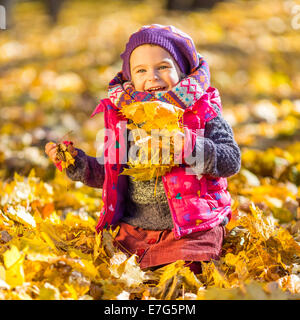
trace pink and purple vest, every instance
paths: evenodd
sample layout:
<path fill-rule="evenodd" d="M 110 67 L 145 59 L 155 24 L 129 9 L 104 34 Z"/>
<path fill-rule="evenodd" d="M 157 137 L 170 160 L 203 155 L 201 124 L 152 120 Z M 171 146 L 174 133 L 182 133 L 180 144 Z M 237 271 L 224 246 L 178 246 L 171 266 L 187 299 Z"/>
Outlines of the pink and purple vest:
<path fill-rule="evenodd" d="M 227 179 L 215 177 L 205 174 L 198 180 L 197 175 L 186 174 L 185 167 L 179 166 L 174 168 L 162 178 L 163 183 L 174 225 L 173 232 L 176 239 L 191 233 L 210 229 L 218 225 L 227 217 L 230 219 L 231 215 L 231 196 L 227 189 Z M 128 121 L 118 111 L 117 107 L 111 103 L 110 99 L 103 99 L 94 111 L 91 117 L 100 112 L 104 112 L 105 129 L 110 129 L 114 134 L 114 139 L 105 140 L 104 156 L 108 157 L 112 154 L 116 155 L 116 162 L 112 163 L 108 161 L 104 164 L 105 168 L 105 177 L 102 194 L 103 204 L 100 214 L 99 220 L 96 227 L 97 232 L 112 225 L 117 224 L 124 214 L 126 203 L 126 194 L 128 191 L 128 176 L 118 174 L 123 171 L 124 165 L 121 160 L 127 152 L 126 133 L 126 126 L 120 126 L 121 122 Z M 215 117 L 217 114 L 212 104 L 216 104 L 222 112 L 222 108 L 217 89 L 209 87 L 199 100 L 192 106 L 185 109 L 183 117 L 184 124 L 189 130 L 201 129 L 202 135 L 204 136 L 205 123 Z"/>

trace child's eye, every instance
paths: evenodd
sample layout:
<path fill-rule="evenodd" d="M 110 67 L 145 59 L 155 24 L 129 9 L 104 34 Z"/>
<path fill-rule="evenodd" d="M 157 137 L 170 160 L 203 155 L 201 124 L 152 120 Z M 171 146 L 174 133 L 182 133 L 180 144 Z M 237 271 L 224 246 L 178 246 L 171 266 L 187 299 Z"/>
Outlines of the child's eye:
<path fill-rule="evenodd" d="M 165 69 L 169 67 L 165 65 L 164 65 L 163 65 L 158 68 L 160 69 Z"/>
<path fill-rule="evenodd" d="M 144 69 L 139 69 L 135 72 L 140 73 L 146 72 L 146 70 Z"/>

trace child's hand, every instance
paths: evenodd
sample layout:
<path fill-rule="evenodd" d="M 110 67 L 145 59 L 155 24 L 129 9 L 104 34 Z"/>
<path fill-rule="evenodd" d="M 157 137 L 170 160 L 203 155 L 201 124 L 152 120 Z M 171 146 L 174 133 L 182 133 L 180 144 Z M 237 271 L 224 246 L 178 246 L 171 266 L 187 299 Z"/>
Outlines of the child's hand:
<path fill-rule="evenodd" d="M 61 160 L 59 158 L 57 154 L 57 144 L 52 142 L 50 142 L 45 145 L 45 152 L 53 163 L 56 165 L 59 164 Z M 73 144 L 69 144 L 67 147 L 68 148 L 68 152 L 71 154 L 73 158 L 78 154 L 77 150 L 74 148 Z"/>
<path fill-rule="evenodd" d="M 57 157 L 57 144 L 52 142 L 48 142 L 45 146 L 45 152 L 53 163 L 56 164 L 60 162 L 60 161 Z"/>

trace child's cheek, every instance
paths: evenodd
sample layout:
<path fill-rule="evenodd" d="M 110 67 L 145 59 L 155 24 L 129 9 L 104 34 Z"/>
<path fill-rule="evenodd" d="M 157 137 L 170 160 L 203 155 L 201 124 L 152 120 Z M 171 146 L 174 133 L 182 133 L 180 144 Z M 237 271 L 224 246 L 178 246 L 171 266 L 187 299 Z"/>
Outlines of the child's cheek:
<path fill-rule="evenodd" d="M 170 75 L 170 80 L 172 87 L 176 85 L 180 80 L 178 73 L 176 70 L 173 70 Z"/>
<path fill-rule="evenodd" d="M 136 91 L 143 91 L 144 87 L 144 81 L 141 79 L 137 77 L 133 78 L 132 79 L 132 83 Z"/>

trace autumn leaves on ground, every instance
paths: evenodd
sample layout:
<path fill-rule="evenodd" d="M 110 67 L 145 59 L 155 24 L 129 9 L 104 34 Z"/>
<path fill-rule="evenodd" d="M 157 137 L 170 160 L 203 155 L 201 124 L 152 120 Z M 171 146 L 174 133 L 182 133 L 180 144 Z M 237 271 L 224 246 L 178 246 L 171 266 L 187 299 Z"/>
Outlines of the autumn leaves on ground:
<path fill-rule="evenodd" d="M 300 299 L 300 145 L 299 141 L 300 107 L 300 59 L 300 31 L 292 12 L 293 1 L 243 1 L 220 3 L 210 11 L 176 12 L 167 13 L 159 1 L 93 2 L 70 1 L 62 8 L 57 24 L 51 25 L 43 7 L 37 2 L 19 3 L 14 10 L 14 26 L 0 33 L 0 299 Z M 130 34 L 142 25 L 154 22 L 178 26 L 192 36 L 199 51 L 206 57 L 211 69 L 212 85 L 220 90 L 226 120 L 232 125 L 236 140 L 242 149 L 242 167 L 240 173 L 228 179 L 229 189 L 232 195 L 233 218 L 227 226 L 227 235 L 221 260 L 203 264 L 203 274 L 196 276 L 180 261 L 155 271 L 143 272 L 136 261 L 136 256 L 127 257 L 111 245 L 115 234 L 109 231 L 96 235 L 95 226 L 101 206 L 101 191 L 69 180 L 64 171 L 58 171 L 44 154 L 44 144 L 49 141 L 60 142 L 66 133 L 72 130 L 68 139 L 88 154 L 96 157 L 97 133 L 103 126 L 103 116 L 89 117 L 100 98 L 105 98 L 107 82 L 120 70 L 120 54 Z"/>

